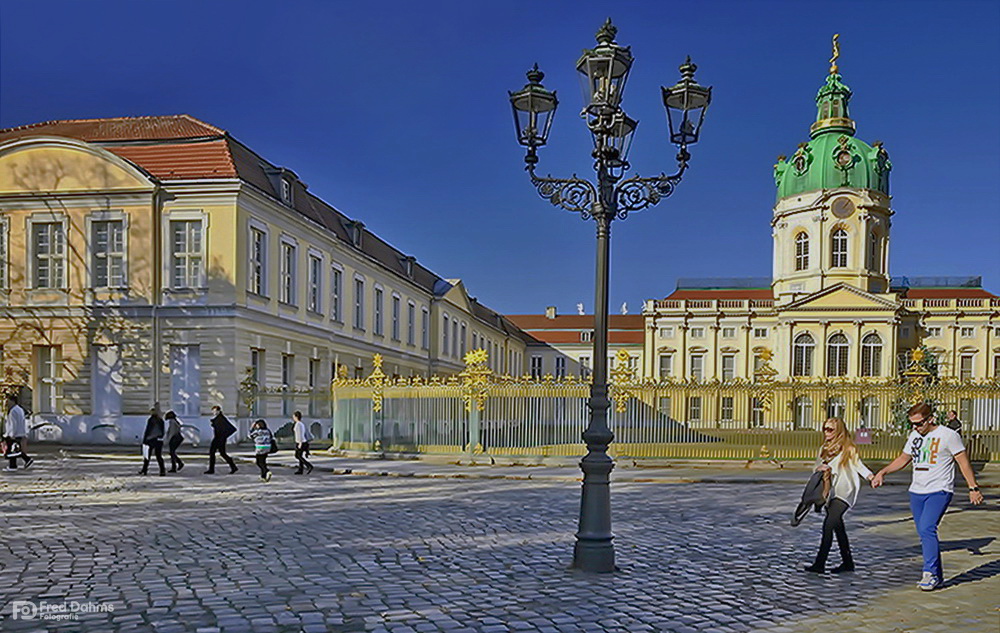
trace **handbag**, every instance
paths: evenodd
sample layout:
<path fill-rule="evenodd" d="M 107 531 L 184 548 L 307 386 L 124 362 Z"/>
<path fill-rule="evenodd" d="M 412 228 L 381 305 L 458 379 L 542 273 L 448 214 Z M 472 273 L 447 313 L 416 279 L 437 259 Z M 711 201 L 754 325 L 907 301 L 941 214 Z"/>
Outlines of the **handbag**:
<path fill-rule="evenodd" d="M 272 436 L 271 441 L 270 448 L 268 454 L 273 454 L 278 452 L 278 446 L 275 438 L 273 437 Z"/>

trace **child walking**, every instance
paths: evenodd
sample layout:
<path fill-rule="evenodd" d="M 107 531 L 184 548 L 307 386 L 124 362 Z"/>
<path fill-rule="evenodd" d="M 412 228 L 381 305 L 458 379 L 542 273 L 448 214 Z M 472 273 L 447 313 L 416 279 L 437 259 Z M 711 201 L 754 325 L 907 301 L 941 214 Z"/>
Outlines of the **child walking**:
<path fill-rule="evenodd" d="M 252 425 L 250 436 L 254 443 L 256 464 L 260 470 L 260 477 L 262 481 L 268 482 L 271 480 L 272 474 L 267 465 L 267 458 L 272 449 L 274 438 L 272 433 L 268 428 L 266 423 L 263 419 L 259 419 Z"/>

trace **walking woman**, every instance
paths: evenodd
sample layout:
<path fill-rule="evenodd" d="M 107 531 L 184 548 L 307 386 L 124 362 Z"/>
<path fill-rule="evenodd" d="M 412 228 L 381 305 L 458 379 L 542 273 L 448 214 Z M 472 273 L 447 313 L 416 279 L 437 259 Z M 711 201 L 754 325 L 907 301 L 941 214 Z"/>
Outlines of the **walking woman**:
<path fill-rule="evenodd" d="M 805 571 L 823 574 L 835 534 L 840 549 L 841 564 L 830 571 L 834 573 L 852 572 L 855 568 L 844 521 L 844 514 L 855 504 L 860 486 L 859 476 L 871 480 L 874 475 L 860 460 L 856 446 L 842 418 L 828 418 L 823 425 L 824 442 L 818 455 L 816 470 L 824 473 L 824 488 L 829 490 L 819 550 L 813 564 L 805 567 Z"/>
<path fill-rule="evenodd" d="M 178 456 L 176 451 L 183 441 L 180 422 L 173 411 L 168 411 L 165 415 L 165 419 L 167 426 L 166 437 L 171 463 L 171 468 L 169 472 L 177 472 L 181 470 L 184 464 Z"/>
<path fill-rule="evenodd" d="M 151 414 L 147 421 L 143 436 L 143 444 L 149 449 L 144 452 L 143 466 L 138 474 L 147 475 L 151 459 L 155 455 L 159 469 L 159 476 L 165 476 L 166 472 L 162 452 L 164 432 L 164 422 L 160 415 L 160 409 L 158 403 L 150 411 Z"/>

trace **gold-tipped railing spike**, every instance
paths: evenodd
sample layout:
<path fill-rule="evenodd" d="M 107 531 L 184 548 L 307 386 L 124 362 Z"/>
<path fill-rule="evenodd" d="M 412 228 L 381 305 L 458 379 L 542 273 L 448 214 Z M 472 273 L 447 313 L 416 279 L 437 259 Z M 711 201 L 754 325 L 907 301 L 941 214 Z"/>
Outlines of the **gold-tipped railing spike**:
<path fill-rule="evenodd" d="M 770 364 L 773 354 L 771 350 L 767 348 L 763 348 L 757 353 L 761 361 L 760 366 L 754 370 L 754 379 L 756 396 L 760 402 L 762 410 L 766 412 L 771 410 L 773 400 L 774 384 L 775 378 L 779 373 Z"/>
<path fill-rule="evenodd" d="M 628 400 L 633 396 L 631 388 L 635 386 L 636 371 L 631 365 L 631 358 L 627 350 L 621 349 L 617 352 L 615 366 L 611 371 L 610 397 L 615 403 L 615 410 L 620 413 L 626 412 Z"/>

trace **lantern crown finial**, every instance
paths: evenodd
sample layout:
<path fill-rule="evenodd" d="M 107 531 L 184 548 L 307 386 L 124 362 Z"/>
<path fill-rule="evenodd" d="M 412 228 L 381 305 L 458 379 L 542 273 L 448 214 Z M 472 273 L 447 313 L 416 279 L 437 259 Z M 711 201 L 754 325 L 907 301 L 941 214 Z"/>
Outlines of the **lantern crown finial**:
<path fill-rule="evenodd" d="M 693 63 L 690 55 L 687 55 L 684 63 L 678 67 L 682 76 L 682 80 L 693 80 L 698 67 Z"/>
<path fill-rule="evenodd" d="M 544 77 L 544 73 L 539 69 L 537 61 L 530 70 L 526 72 L 526 77 L 531 84 L 540 84 Z"/>
<path fill-rule="evenodd" d="M 606 21 L 596 33 L 596 39 L 599 44 L 611 44 L 614 42 L 618 29 L 613 25 L 610 17 L 608 17 Z"/>

